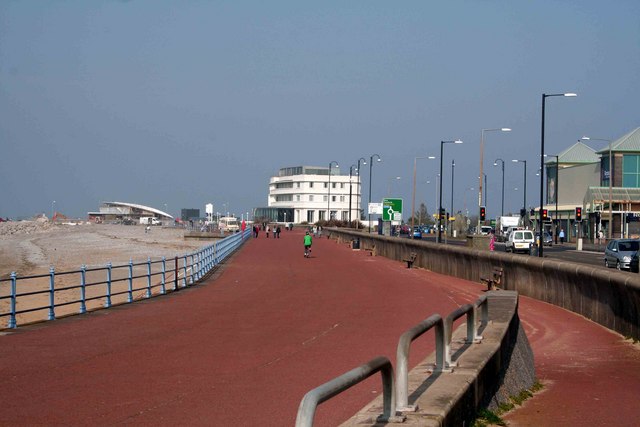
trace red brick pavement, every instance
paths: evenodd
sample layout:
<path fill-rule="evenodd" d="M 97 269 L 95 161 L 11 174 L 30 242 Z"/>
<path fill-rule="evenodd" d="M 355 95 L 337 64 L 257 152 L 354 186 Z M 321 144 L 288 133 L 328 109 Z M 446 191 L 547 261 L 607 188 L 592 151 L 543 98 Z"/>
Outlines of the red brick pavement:
<path fill-rule="evenodd" d="M 152 300 L 43 324 L 0 337 L 0 425 L 111 425 L 116 424 L 153 425 L 292 426 L 301 397 L 310 389 L 380 354 L 394 361 L 397 341 L 402 332 L 435 312 L 445 315 L 482 294 L 481 285 L 416 269 L 406 269 L 406 264 L 372 256 L 325 239 L 315 239 L 311 259 L 304 258 L 301 232 L 282 232 L 281 239 L 261 238 L 249 241 L 226 265 L 219 275 L 196 287 Z M 585 411 L 598 412 L 603 420 L 638 419 L 638 405 L 629 405 L 638 395 L 638 349 L 598 326 L 555 307 L 522 298 L 520 310 L 534 348 L 539 375 L 547 385 L 546 390 L 509 418 L 521 425 L 535 425 L 540 418 L 554 425 L 578 425 L 577 420 L 585 420 Z M 335 425 L 347 419 L 381 391 L 378 376 L 319 406 L 315 425 Z M 617 387 L 607 387 L 598 398 L 588 390 L 599 388 L 602 370 L 592 368 L 593 364 L 606 365 L 603 358 L 618 371 Z M 430 334 L 412 345 L 411 366 L 434 350 Z M 592 342 L 588 348 L 602 350 L 601 358 L 575 356 L 579 346 L 569 339 L 574 335 L 582 336 L 581 343 Z M 577 375 L 560 375 L 559 371 L 591 375 L 582 387 L 572 388 Z M 582 390 L 582 397 L 571 397 L 567 391 Z"/>

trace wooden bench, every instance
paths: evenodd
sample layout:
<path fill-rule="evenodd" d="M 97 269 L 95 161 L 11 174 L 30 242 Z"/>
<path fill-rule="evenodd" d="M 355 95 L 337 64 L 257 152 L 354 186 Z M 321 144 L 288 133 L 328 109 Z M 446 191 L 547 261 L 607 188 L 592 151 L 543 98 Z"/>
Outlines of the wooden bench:
<path fill-rule="evenodd" d="M 409 258 L 405 259 L 402 261 L 407 263 L 407 268 L 411 268 L 416 259 L 417 255 L 415 252 L 411 252 Z"/>
<path fill-rule="evenodd" d="M 480 280 L 482 283 L 487 285 L 487 290 L 494 290 L 498 289 L 501 284 L 503 273 L 503 268 L 499 267 L 494 267 L 492 272 L 491 277 L 481 277 Z"/>

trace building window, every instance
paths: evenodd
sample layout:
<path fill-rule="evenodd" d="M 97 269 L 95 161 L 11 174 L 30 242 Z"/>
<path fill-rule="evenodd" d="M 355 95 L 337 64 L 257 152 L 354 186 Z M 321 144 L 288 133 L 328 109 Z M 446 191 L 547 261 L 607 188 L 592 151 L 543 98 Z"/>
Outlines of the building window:
<path fill-rule="evenodd" d="M 300 188 L 300 182 L 296 182 L 296 188 Z"/>
<path fill-rule="evenodd" d="M 623 155 L 623 176 L 622 187 L 631 188 L 640 188 L 640 155 Z"/>
<path fill-rule="evenodd" d="M 309 182 L 309 188 L 314 188 L 314 182 Z"/>
<path fill-rule="evenodd" d="M 336 202 L 336 196 L 331 196 L 332 202 Z"/>
<path fill-rule="evenodd" d="M 337 184 L 335 182 L 333 183 L 332 184 L 332 188 L 335 189 Z"/>
<path fill-rule="evenodd" d="M 319 213 L 319 220 L 324 220 L 325 218 L 325 212 L 324 210 L 320 210 Z"/>
<path fill-rule="evenodd" d="M 289 188 L 293 188 L 293 182 L 278 182 L 280 183 L 276 183 L 276 189 Z"/>
<path fill-rule="evenodd" d="M 309 195 L 309 201 L 312 202 L 314 201 L 314 195 Z"/>
<path fill-rule="evenodd" d="M 322 183 L 324 184 L 324 188 L 328 188 L 328 183 L 326 182 Z"/>
<path fill-rule="evenodd" d="M 323 196 L 323 202 L 327 202 L 328 200 L 328 196 L 324 195 L 326 196 Z"/>
<path fill-rule="evenodd" d="M 299 202 L 301 201 L 301 197 L 298 193 L 298 195 L 296 195 L 296 201 Z"/>
<path fill-rule="evenodd" d="M 340 202 L 345 202 L 345 196 L 340 196 Z"/>
<path fill-rule="evenodd" d="M 312 210 L 308 210 L 307 213 L 307 222 L 309 223 L 313 223 L 315 221 L 314 218 L 314 211 Z"/>
<path fill-rule="evenodd" d="M 340 183 L 340 188 L 343 189 L 345 188 L 345 184 L 344 183 Z"/>
<path fill-rule="evenodd" d="M 276 202 L 280 202 L 293 201 L 293 198 L 291 194 L 287 194 L 283 195 L 278 195 L 274 198 Z"/>
<path fill-rule="evenodd" d="M 342 211 L 342 218 L 340 218 L 344 221 L 348 221 L 348 212 L 346 211 Z"/>

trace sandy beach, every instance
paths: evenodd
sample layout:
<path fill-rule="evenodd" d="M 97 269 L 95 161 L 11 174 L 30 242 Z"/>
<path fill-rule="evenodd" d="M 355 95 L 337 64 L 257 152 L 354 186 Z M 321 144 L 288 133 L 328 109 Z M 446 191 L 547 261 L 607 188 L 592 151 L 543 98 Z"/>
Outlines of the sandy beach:
<path fill-rule="evenodd" d="M 149 259 L 158 260 L 164 257 L 170 260 L 177 256 L 186 255 L 215 241 L 184 239 L 184 230 L 177 228 L 152 227 L 148 232 L 141 226 L 84 223 L 76 224 L 54 224 L 43 218 L 38 220 L 0 223 L 0 278 L 7 279 L 13 271 L 20 277 L 48 274 L 52 265 L 56 271 L 56 288 L 78 285 L 80 274 L 58 275 L 63 272 L 78 271 L 83 264 L 88 268 L 99 268 L 111 263 L 115 266 L 128 264 L 130 260 L 141 263 Z M 18 293 L 46 290 L 49 285 L 48 277 L 37 279 L 19 280 Z M 28 305 L 41 307 L 47 305 L 48 295 L 44 293 L 20 299 L 23 308 Z M 56 292 L 56 304 L 79 300 L 79 289 L 70 291 Z M 18 316 L 18 323 L 44 320 L 47 314 L 45 310 Z M 87 282 L 105 281 L 105 273 L 104 270 L 87 274 Z M 77 303 L 56 310 L 56 316 L 70 314 L 78 311 Z M 87 297 L 105 295 L 104 285 L 88 288 Z M 126 267 L 112 271 L 113 279 L 124 278 L 128 273 Z M 9 281 L 1 282 L 0 296 L 10 295 Z M 87 304 L 88 310 L 104 305 L 104 299 L 97 299 Z M 123 281 L 114 284 L 113 292 L 120 292 L 128 285 Z M 9 300 L 5 299 L 0 302 L 0 312 L 7 313 Z M 134 275 L 146 275 L 146 266 L 135 267 Z M 142 290 L 135 293 L 134 299 L 145 298 L 146 291 Z M 114 297 L 114 304 L 125 302 L 126 295 Z M 135 287 L 144 287 L 144 279 L 139 279 Z M 156 263 L 153 268 L 156 273 L 162 266 Z M 167 281 L 172 280 L 173 274 L 167 274 Z M 154 277 L 154 284 L 158 282 L 159 277 Z M 152 293 L 157 294 L 160 289 L 154 289 Z M 3 318 L 1 327 L 5 327 Z"/>

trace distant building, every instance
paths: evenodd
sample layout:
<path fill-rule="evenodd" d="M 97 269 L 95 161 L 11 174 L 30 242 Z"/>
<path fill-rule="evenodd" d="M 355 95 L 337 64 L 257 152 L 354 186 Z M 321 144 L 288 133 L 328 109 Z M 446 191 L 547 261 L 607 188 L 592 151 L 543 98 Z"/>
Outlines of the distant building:
<path fill-rule="evenodd" d="M 141 217 L 153 217 L 161 220 L 173 220 L 173 217 L 167 213 L 157 209 L 143 205 L 123 202 L 103 202 L 100 206 L 98 212 L 88 212 L 89 220 L 96 222 L 119 222 L 132 220 L 137 224 Z"/>
<path fill-rule="evenodd" d="M 547 199 L 543 209 L 547 209 L 550 220 L 545 227 L 553 233 L 555 225 L 574 237 L 579 234 L 593 241 L 599 230 L 614 238 L 629 236 L 640 236 L 640 196 L 640 128 L 637 128 L 617 139 L 606 141 L 593 138 L 593 142 L 597 142 L 601 148 L 597 151 L 580 141 L 555 156 L 548 156 L 545 162 Z M 582 220 L 579 225 L 575 220 L 575 207 L 582 207 Z M 539 208 L 535 208 L 536 215 Z"/>
<path fill-rule="evenodd" d="M 200 210 L 198 209 L 190 209 L 186 208 L 188 209 L 181 209 L 181 220 L 184 221 L 195 220 L 200 219 Z"/>
<path fill-rule="evenodd" d="M 300 223 L 314 223 L 320 220 L 334 219 L 348 221 L 351 213 L 351 220 L 361 219 L 361 187 L 358 175 L 342 175 L 338 167 L 331 168 L 331 175 L 328 167 L 310 166 L 297 166 L 280 169 L 278 175 L 270 178 L 267 208 L 256 208 L 254 218 L 268 218 L 273 221 Z"/>

